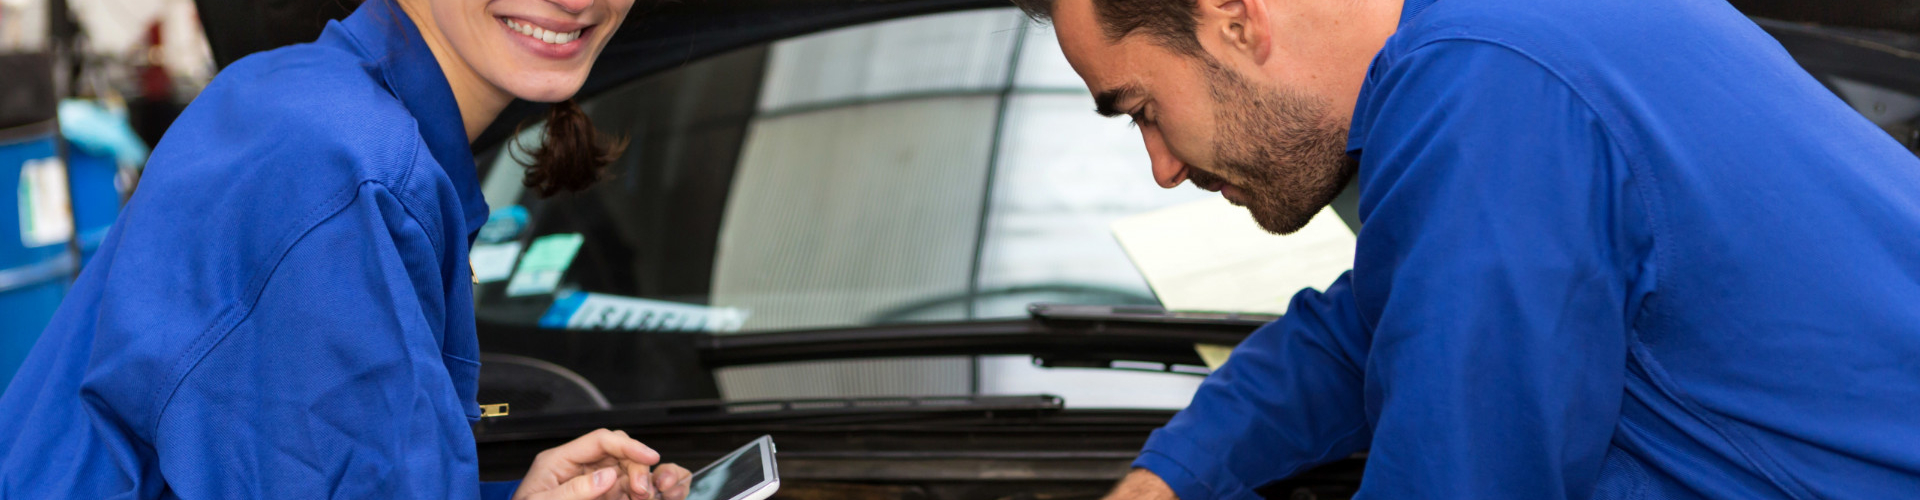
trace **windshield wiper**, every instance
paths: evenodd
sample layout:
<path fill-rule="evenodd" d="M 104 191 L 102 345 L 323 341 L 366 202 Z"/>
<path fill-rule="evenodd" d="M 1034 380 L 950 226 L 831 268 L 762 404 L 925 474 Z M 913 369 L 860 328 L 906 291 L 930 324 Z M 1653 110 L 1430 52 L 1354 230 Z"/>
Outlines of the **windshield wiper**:
<path fill-rule="evenodd" d="M 1160 307 L 1138 306 L 1112 306 L 1056 304 L 1032 304 L 1028 309 L 1031 316 L 1037 319 L 1095 321 L 1112 321 L 1150 323 L 1258 327 L 1278 319 L 1279 315 L 1259 313 L 1169 311 Z"/>
<path fill-rule="evenodd" d="M 708 401 L 722 398 L 714 371 L 728 367 L 790 362 L 937 356 L 1031 355 L 1042 366 L 1149 370 L 1201 375 L 1210 373 L 1196 346 L 1233 346 L 1274 316 L 1222 314 L 1168 313 L 1155 308 L 1125 307 L 1048 306 L 1032 306 L 1030 318 L 963 322 L 927 323 L 738 334 L 543 329 L 537 326 L 482 321 L 479 328 L 481 344 L 494 353 L 506 353 L 556 362 L 590 381 L 610 401 Z"/>
<path fill-rule="evenodd" d="M 972 355 L 1032 355 L 1041 366 L 1137 369 L 1202 374 L 1209 373 L 1195 345 L 1235 346 L 1257 328 L 1279 316 L 1254 314 L 1169 312 L 1153 307 L 1038 305 L 1029 307 L 1030 319 L 908 324 L 744 334 L 711 335 L 700 339 L 698 348 L 703 364 L 710 368 L 802 361 L 867 358 Z"/>
<path fill-rule="evenodd" d="M 704 400 L 623 404 L 607 410 L 540 414 L 479 421 L 474 428 L 481 441 L 505 441 L 566 435 L 584 427 L 671 427 L 686 430 L 774 425 L 855 428 L 866 426 L 939 425 L 949 421 L 1024 420 L 1054 414 L 1067 407 L 1061 397 L 1049 395 L 957 395 L 945 396 L 874 397 L 736 401 Z"/>

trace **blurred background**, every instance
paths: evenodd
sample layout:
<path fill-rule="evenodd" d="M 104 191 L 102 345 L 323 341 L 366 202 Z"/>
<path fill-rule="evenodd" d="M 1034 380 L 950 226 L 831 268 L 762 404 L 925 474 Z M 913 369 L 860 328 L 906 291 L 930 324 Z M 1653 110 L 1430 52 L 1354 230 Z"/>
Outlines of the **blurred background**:
<path fill-rule="evenodd" d="M 217 70 L 192 0 L 0 0 L 0 188 L 0 212 L 0 235 L 18 234 L 20 238 L 0 237 L 0 385 L 7 381 L 50 317 L 73 277 L 105 236 L 126 196 L 131 192 L 149 149 Z"/>

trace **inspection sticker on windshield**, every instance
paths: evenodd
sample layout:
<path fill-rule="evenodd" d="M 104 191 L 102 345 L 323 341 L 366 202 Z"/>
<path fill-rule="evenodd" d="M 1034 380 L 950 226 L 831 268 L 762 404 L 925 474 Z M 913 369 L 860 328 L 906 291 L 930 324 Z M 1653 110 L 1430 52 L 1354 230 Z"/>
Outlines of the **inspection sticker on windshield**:
<path fill-rule="evenodd" d="M 544 236 L 533 240 L 508 283 L 506 291 L 507 296 L 523 296 L 550 293 L 557 287 L 562 276 L 570 265 L 585 240 L 578 232 Z"/>
<path fill-rule="evenodd" d="M 22 166 L 17 196 L 22 245 L 29 248 L 68 243 L 73 238 L 74 222 L 69 201 L 69 190 L 66 167 L 58 157 L 26 161 Z"/>
<path fill-rule="evenodd" d="M 518 242 L 506 242 L 508 243 L 474 245 L 470 253 L 470 259 L 473 275 L 477 283 L 485 283 L 501 281 L 509 278 L 514 269 L 515 260 L 519 255 L 522 245 Z"/>
<path fill-rule="evenodd" d="M 749 315 L 747 310 L 728 307 L 715 307 L 604 294 L 576 292 L 557 299 L 540 321 L 541 326 L 547 328 L 577 330 L 668 331 L 696 332 L 733 332 L 741 329 Z"/>

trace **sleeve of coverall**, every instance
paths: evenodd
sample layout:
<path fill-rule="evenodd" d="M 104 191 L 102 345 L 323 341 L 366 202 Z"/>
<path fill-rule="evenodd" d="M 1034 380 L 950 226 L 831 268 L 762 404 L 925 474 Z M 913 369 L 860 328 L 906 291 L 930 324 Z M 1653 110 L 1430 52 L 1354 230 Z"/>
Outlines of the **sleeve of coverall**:
<path fill-rule="evenodd" d="M 1204 381 L 1188 407 L 1151 436 L 1134 466 L 1148 469 L 1168 483 L 1182 500 L 1256 498 L 1253 489 L 1317 464 L 1346 456 L 1366 448 L 1369 431 L 1362 401 L 1362 368 L 1367 342 L 1357 318 L 1349 275 L 1343 275 L 1323 292 L 1307 289 L 1293 297 L 1286 316 L 1259 329 L 1234 349 L 1228 362 Z"/>
<path fill-rule="evenodd" d="M 1617 423 L 1623 390 L 1629 312 L 1629 279 L 1637 268 L 1638 219 L 1624 155 L 1593 108 L 1564 80 L 1527 55 L 1495 42 L 1447 39 L 1414 49 L 1376 74 L 1378 91 L 1362 101 L 1360 112 L 1373 120 L 1360 140 L 1364 165 L 1361 206 L 1370 215 L 1361 233 L 1354 280 L 1363 317 L 1378 317 L 1366 363 L 1367 406 L 1378 410 L 1361 498 L 1423 499 L 1486 498 L 1566 499 L 1590 497 Z"/>
<path fill-rule="evenodd" d="M 482 500 L 510 500 L 517 491 L 522 482 L 521 480 L 512 480 L 514 481 L 490 482 L 484 482 L 480 483 L 481 493 Z"/>
<path fill-rule="evenodd" d="M 454 388 L 448 364 L 465 361 L 443 359 L 433 308 L 444 282 L 436 254 L 425 233 L 390 193 L 376 184 L 362 184 L 353 200 L 300 236 L 266 278 L 246 318 L 221 337 L 181 383 L 161 416 L 155 446 L 167 486 L 184 498 L 480 498 L 474 444 L 465 406 Z"/>

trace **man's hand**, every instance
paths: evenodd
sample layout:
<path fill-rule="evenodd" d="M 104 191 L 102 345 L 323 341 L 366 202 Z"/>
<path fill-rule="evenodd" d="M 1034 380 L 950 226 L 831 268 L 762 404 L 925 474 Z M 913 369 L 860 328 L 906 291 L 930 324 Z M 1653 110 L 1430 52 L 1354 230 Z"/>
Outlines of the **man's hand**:
<path fill-rule="evenodd" d="M 1152 472 L 1146 469 L 1133 469 L 1127 476 L 1123 478 L 1105 500 L 1178 500 L 1177 496 L 1163 480 Z"/>
<path fill-rule="evenodd" d="M 663 465 L 655 474 L 649 467 L 659 462 L 658 453 L 628 436 L 625 432 L 600 429 L 538 455 L 514 496 L 515 500 L 573 500 L 602 499 L 631 500 L 683 500 L 687 494 L 690 472 L 676 465 Z"/>

